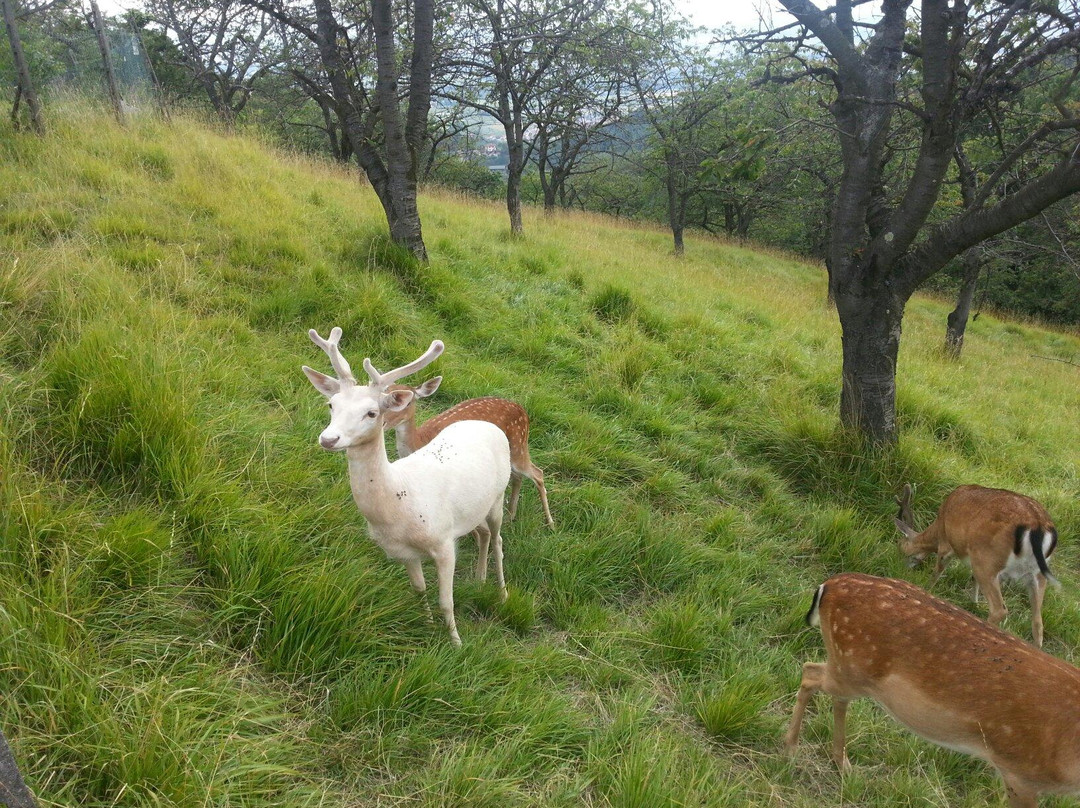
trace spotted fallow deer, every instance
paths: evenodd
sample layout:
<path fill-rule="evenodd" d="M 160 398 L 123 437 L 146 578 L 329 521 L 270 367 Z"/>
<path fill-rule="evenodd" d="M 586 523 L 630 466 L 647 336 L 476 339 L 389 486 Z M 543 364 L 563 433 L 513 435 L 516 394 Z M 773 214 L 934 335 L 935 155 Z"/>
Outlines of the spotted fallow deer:
<path fill-rule="evenodd" d="M 859 697 L 871 697 L 907 728 L 933 743 L 984 759 L 996 767 L 1003 778 L 1011 808 L 1036 808 L 1038 795 L 1080 793 L 1080 670 L 1042 651 L 907 582 L 847 572 L 830 578 L 816 590 L 806 622 L 820 627 L 827 654 L 826 663 L 805 663 L 797 701 L 784 745 L 793 753 L 808 702 L 818 690 L 832 697 L 834 714 L 832 756 L 842 771 L 850 768 L 845 749 L 845 721 L 848 702 Z"/>
<path fill-rule="evenodd" d="M 502 429 L 508 438 L 511 452 L 511 494 L 508 509 L 509 519 L 515 518 L 523 477 L 529 477 L 537 487 L 547 527 L 554 526 L 548 503 L 543 471 L 531 461 L 528 444 L 529 430 L 529 417 L 524 408 L 516 402 L 504 398 L 486 397 L 465 400 L 445 411 L 429 418 L 419 427 L 416 423 L 416 399 L 429 397 L 437 391 L 442 379 L 439 375 L 417 386 L 395 385 L 391 389 L 411 390 L 415 397 L 405 409 L 386 420 L 385 429 L 395 428 L 398 456 L 405 456 L 426 445 L 448 425 L 466 419 L 490 421 Z"/>
<path fill-rule="evenodd" d="M 365 358 L 363 366 L 370 380 L 367 385 L 358 384 L 339 348 L 341 328 L 334 328 L 327 340 L 311 330 L 308 335 L 328 356 L 338 378 L 329 377 L 306 366 L 302 369 L 315 388 L 329 400 L 330 422 L 318 439 L 323 449 L 346 453 L 351 489 L 356 505 L 367 520 L 370 535 L 388 556 L 405 564 L 412 585 L 422 598 L 426 586 L 421 564 L 424 558 L 433 559 L 437 570 L 440 606 L 454 646 L 461 644 L 454 617 L 453 588 L 457 539 L 481 525 L 494 542 L 496 576 L 503 601 L 507 595 L 504 576 L 501 530 L 504 494 L 511 473 L 509 444 L 504 432 L 488 421 L 462 420 L 447 428 L 422 449 L 391 464 L 385 448 L 384 421 L 388 416 L 403 411 L 415 397 L 409 389 L 389 389 L 395 381 L 426 366 L 443 351 L 443 343 L 434 340 L 426 353 L 414 362 L 382 374 Z"/>
<path fill-rule="evenodd" d="M 1057 530 L 1046 509 L 1034 499 L 1011 491 L 972 485 L 959 486 L 942 502 L 936 520 L 921 533 L 912 528 L 912 486 L 905 485 L 902 496 L 897 500 L 900 510 L 895 522 L 904 537 L 900 543 L 901 551 L 914 567 L 932 553 L 936 553 L 936 563 L 930 586 L 934 586 L 952 555 L 969 562 L 976 584 L 976 601 L 980 590 L 987 596 L 990 623 L 1000 626 L 1007 613 L 1000 586 L 1001 579 L 1024 581 L 1029 589 L 1033 642 L 1041 648 L 1043 640 L 1042 604 L 1047 582 L 1058 583 L 1049 570 L 1048 561 L 1057 545 Z"/>

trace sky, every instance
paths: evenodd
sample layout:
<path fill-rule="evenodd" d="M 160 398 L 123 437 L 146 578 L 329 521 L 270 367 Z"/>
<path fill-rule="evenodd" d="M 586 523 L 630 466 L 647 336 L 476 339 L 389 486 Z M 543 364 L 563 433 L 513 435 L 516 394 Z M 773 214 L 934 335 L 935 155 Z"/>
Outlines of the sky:
<path fill-rule="evenodd" d="M 758 9 L 765 17 L 766 21 L 772 19 L 782 23 L 792 21 L 791 17 L 784 12 L 777 10 L 779 4 L 774 0 L 674 0 L 675 6 L 695 24 L 712 29 L 731 24 L 738 29 L 756 29 L 758 24 Z"/>
<path fill-rule="evenodd" d="M 777 5 L 776 0 L 674 0 L 676 7 L 697 25 L 712 29 L 731 23 L 740 29 L 757 27 L 757 7 L 763 8 L 766 15 L 771 14 L 778 19 L 787 15 L 772 10 Z M 99 4 L 105 14 L 118 14 L 141 4 L 137 0 L 99 0 Z"/>

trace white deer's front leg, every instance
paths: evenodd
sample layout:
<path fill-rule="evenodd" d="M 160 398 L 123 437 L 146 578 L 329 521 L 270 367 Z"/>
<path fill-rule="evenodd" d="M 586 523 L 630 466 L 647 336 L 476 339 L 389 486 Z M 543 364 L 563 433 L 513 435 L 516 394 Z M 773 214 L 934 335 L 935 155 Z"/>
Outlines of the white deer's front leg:
<path fill-rule="evenodd" d="M 456 626 L 454 614 L 453 588 L 456 559 L 455 546 L 451 543 L 449 547 L 441 550 L 434 558 L 437 572 L 439 591 L 439 604 L 449 631 L 452 644 L 460 648 L 461 642 Z"/>
<path fill-rule="evenodd" d="M 423 572 L 421 560 L 417 559 L 412 559 L 404 562 L 411 584 L 418 595 L 418 597 L 425 610 L 428 622 L 433 622 L 433 617 L 430 606 L 425 596 L 426 588 L 426 583 Z"/>

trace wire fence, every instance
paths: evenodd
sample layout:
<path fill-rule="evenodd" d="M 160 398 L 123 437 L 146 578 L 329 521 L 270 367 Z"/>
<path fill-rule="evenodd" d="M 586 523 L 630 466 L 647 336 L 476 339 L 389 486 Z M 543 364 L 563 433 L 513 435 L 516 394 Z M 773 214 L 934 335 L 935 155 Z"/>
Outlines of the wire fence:
<path fill-rule="evenodd" d="M 86 97 L 108 101 L 106 73 L 95 33 L 88 22 L 75 15 L 69 15 L 59 23 L 31 19 L 22 25 L 20 32 L 32 81 L 39 93 L 46 98 L 74 92 Z M 158 89 L 152 65 L 148 57 L 139 31 L 132 27 L 122 27 L 122 21 L 113 19 L 106 26 L 106 40 L 118 91 L 125 108 L 132 111 L 146 107 L 163 109 L 163 99 Z M 9 110 L 16 99 L 17 75 L 6 37 L 0 44 L 0 84 Z"/>

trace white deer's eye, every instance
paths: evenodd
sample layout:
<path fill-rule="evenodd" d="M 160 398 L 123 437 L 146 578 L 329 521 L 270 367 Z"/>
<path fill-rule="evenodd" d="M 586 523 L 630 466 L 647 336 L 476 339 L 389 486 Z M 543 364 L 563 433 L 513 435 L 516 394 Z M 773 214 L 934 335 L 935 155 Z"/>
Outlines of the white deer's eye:
<path fill-rule="evenodd" d="M 373 410 L 371 410 L 366 413 L 366 417 L 369 418 L 373 418 L 377 416 L 377 412 Z"/>

